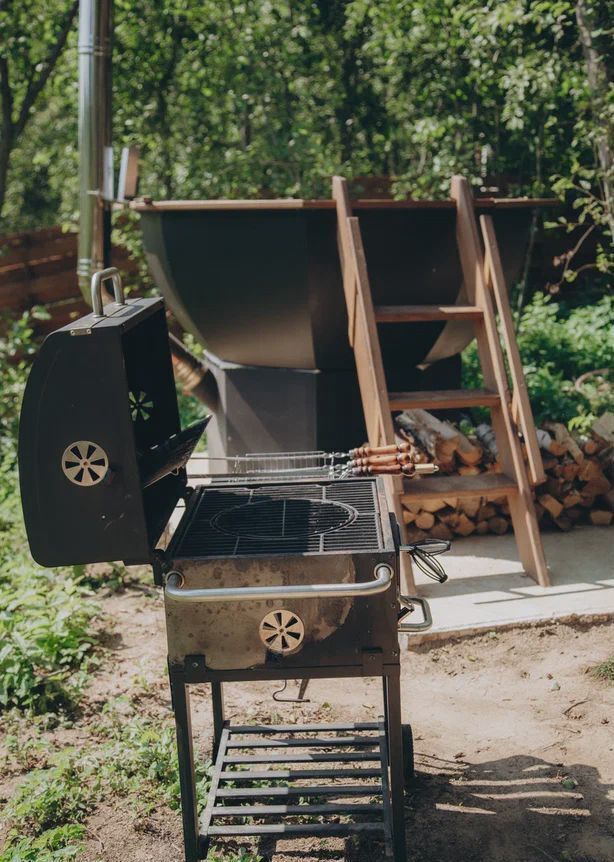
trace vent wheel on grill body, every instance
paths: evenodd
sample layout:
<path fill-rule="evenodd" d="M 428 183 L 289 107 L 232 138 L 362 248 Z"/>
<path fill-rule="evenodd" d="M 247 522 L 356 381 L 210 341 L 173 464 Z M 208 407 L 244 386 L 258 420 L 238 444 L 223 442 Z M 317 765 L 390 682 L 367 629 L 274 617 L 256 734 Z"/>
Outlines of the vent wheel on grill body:
<path fill-rule="evenodd" d="M 90 487 L 98 484 L 104 479 L 108 471 L 109 465 L 108 457 L 102 446 L 92 441 L 80 440 L 69 444 L 64 451 L 61 461 L 62 470 L 67 479 L 74 484 L 83 487 Z"/>
<path fill-rule="evenodd" d="M 298 650 L 302 644 L 305 634 L 304 625 L 300 617 L 293 612 L 285 609 L 279 609 L 266 614 L 261 621 L 259 628 L 260 637 L 262 642 L 269 651 L 279 654 L 289 654 Z"/>

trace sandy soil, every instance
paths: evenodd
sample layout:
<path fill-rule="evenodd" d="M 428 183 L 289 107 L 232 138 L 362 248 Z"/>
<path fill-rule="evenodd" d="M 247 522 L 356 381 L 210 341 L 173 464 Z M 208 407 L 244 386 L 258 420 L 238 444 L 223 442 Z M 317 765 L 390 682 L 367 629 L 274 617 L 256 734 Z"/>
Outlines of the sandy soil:
<path fill-rule="evenodd" d="M 614 685 L 595 681 L 585 670 L 614 653 L 613 623 L 585 629 L 553 625 L 419 647 L 402 655 L 403 717 L 414 726 L 418 779 L 415 791 L 405 800 L 409 859 L 419 862 L 610 862 L 614 859 Z M 89 693 L 87 713 L 95 713 L 110 697 L 132 693 L 147 681 L 148 693 L 141 708 L 161 717 L 171 709 L 165 674 L 165 637 L 161 601 L 134 590 L 104 600 L 105 609 L 116 629 L 109 642 L 110 658 L 97 675 Z M 246 723 L 266 717 L 285 722 L 375 718 L 382 711 L 379 682 L 370 680 L 311 682 L 308 693 L 311 702 L 300 706 L 272 702 L 273 684 L 227 685 L 225 693 L 228 718 Z M 144 819 L 138 817 L 128 801 L 99 808 L 88 822 L 88 843 L 83 862 L 179 862 L 182 858 L 179 814 L 162 810 Z M 260 845 L 262 857 L 273 862 L 345 860 L 363 862 L 384 858 L 379 843 L 313 840 Z M 193 694 L 194 730 L 198 745 L 207 748 L 211 734 L 209 697 L 204 687 Z"/>

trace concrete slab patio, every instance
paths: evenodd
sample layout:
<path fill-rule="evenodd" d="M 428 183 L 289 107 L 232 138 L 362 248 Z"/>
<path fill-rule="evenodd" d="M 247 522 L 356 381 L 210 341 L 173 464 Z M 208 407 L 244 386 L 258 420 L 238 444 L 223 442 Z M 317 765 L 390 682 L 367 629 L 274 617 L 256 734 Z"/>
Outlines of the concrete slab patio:
<path fill-rule="evenodd" d="M 434 622 L 433 628 L 422 636 L 420 640 L 439 639 L 455 634 L 467 634 L 491 629 L 573 618 L 614 618 L 614 529 L 599 527 L 578 527 L 567 533 L 546 533 L 543 537 L 546 556 L 551 572 L 552 586 L 545 588 L 539 586 L 525 574 L 519 560 L 513 535 L 469 537 L 454 542 L 450 551 L 442 558 L 450 579 L 443 585 L 433 582 L 420 572 L 415 572 L 420 594 L 429 599 Z"/>

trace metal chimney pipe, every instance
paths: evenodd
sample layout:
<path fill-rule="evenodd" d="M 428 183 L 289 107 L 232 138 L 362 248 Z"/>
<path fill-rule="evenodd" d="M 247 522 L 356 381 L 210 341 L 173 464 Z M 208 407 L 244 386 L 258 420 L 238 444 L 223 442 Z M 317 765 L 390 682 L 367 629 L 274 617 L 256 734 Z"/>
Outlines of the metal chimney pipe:
<path fill-rule="evenodd" d="M 111 66 L 112 0 L 80 0 L 79 23 L 79 143 L 80 163 L 79 172 L 80 190 L 79 197 L 80 219 L 78 245 L 78 275 L 81 292 L 89 301 L 89 287 L 92 273 L 110 264 L 110 234 L 113 187 L 111 155 Z"/>

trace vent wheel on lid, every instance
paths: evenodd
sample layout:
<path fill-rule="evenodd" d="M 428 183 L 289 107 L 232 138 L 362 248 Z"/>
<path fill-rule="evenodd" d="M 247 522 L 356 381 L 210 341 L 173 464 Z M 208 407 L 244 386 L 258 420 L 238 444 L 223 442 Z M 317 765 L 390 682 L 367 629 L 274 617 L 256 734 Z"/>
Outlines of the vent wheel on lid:
<path fill-rule="evenodd" d="M 284 609 L 269 612 L 262 620 L 259 628 L 261 640 L 269 651 L 280 654 L 288 654 L 297 650 L 302 644 L 304 637 L 304 626 L 302 620 L 294 613 Z"/>
<path fill-rule="evenodd" d="M 85 487 L 96 485 L 104 479 L 107 473 L 109 464 L 106 452 L 97 444 L 91 441 L 80 440 L 70 444 L 64 451 L 61 464 L 65 476 L 74 484 Z"/>

